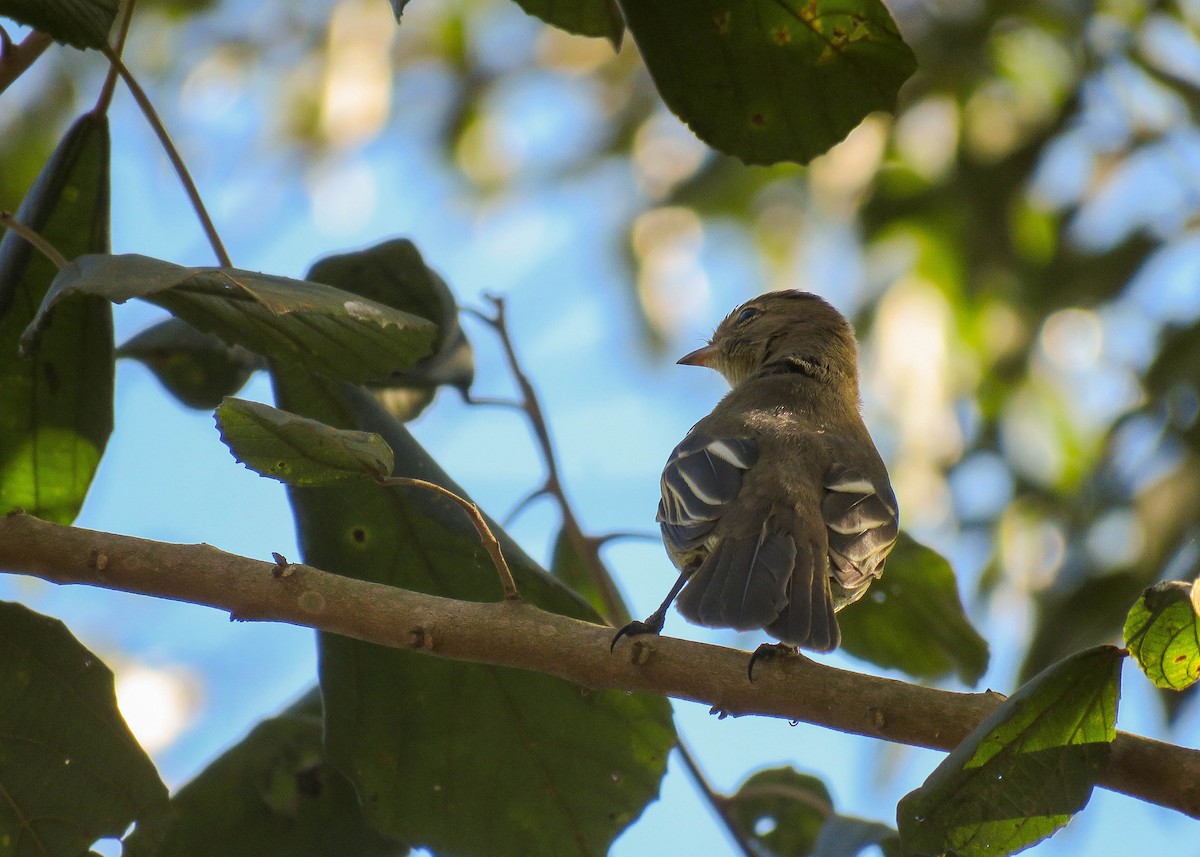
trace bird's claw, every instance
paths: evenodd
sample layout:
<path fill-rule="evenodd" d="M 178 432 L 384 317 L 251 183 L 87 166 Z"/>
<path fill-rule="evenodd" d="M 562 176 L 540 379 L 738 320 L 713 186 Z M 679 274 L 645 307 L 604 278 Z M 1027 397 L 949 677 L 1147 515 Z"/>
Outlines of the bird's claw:
<path fill-rule="evenodd" d="M 647 634 L 652 634 L 656 635 L 660 633 L 662 629 L 662 623 L 657 623 L 650 621 L 632 621 L 617 631 L 610 644 L 610 652 L 615 651 L 615 646 L 620 639 L 625 636 L 637 636 Z"/>
<path fill-rule="evenodd" d="M 798 648 L 782 643 L 765 643 L 760 645 L 750 657 L 747 669 L 748 678 L 752 683 L 754 679 L 754 666 L 760 660 L 768 660 L 776 658 L 798 655 Z"/>

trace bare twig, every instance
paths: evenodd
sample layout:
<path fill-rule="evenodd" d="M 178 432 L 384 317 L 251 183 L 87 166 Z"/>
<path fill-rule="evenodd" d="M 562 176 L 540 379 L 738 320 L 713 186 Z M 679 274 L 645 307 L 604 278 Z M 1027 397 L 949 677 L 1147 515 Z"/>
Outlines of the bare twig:
<path fill-rule="evenodd" d="M 611 629 L 544 611 L 526 602 L 472 602 L 447 599 L 327 573 L 302 564 L 289 565 L 292 574 L 276 576 L 278 564 L 234 556 L 207 545 L 175 545 L 48 523 L 17 512 L 0 518 L 0 568 L 62 584 L 84 584 L 216 607 L 250 621 L 283 621 L 379 644 L 457 660 L 519 668 L 552 675 L 585 687 L 652 693 L 700 702 L 733 715 L 755 714 L 812 723 L 848 733 L 941 750 L 951 750 L 1003 700 L 995 693 L 957 693 L 833 668 L 803 657 L 775 660 L 750 683 L 745 678 L 746 652 L 673 638 L 640 639 L 610 655 Z M 1200 751 L 1119 732 L 1099 785 L 1200 819 Z"/>
<path fill-rule="evenodd" d="M 739 852 L 748 857 L 756 857 L 756 853 L 745 839 L 743 832 L 730 813 L 728 798 L 714 790 L 688 748 L 682 741 L 677 741 L 676 747 L 684 764 L 693 780 L 728 831 Z"/>
<path fill-rule="evenodd" d="M 459 505 L 467 514 L 476 530 L 484 547 L 490 556 L 499 576 L 506 600 L 511 601 L 519 600 L 520 596 L 510 569 L 502 553 L 501 545 L 488 525 L 477 505 L 438 484 L 419 479 L 407 477 L 388 476 L 380 478 L 376 481 L 387 487 L 402 485 L 414 486 L 435 492 Z"/>
<path fill-rule="evenodd" d="M 153 130 L 174 168 L 220 265 L 224 267 L 232 267 L 232 263 L 187 168 L 161 120 L 143 89 L 112 48 L 105 46 L 102 51 L 124 81 Z"/>
<path fill-rule="evenodd" d="M 95 115 L 100 116 L 107 113 L 115 88 L 116 82 L 119 76 L 116 66 L 110 64 L 110 68 L 93 111 Z M 112 48 L 117 57 L 122 55 L 131 22 L 136 0 L 125 0 L 117 35 Z"/>
<path fill-rule="evenodd" d="M 7 211 L 0 211 L 0 225 L 12 231 L 30 244 L 40 252 L 60 270 L 66 267 L 69 263 L 63 254 L 41 235 L 32 229 L 18 221 L 12 213 Z"/>
<path fill-rule="evenodd" d="M 53 38 L 44 32 L 34 31 L 27 35 L 25 39 L 19 44 L 12 43 L 8 38 L 7 33 L 4 34 L 4 48 L 0 56 L 0 93 L 2 93 L 30 67 L 53 42 Z"/>
<path fill-rule="evenodd" d="M 564 534 L 579 556 L 585 561 L 591 581 L 598 591 L 604 607 L 603 616 L 612 625 L 623 624 L 629 620 L 629 613 L 611 575 L 600 560 L 597 542 L 589 538 L 583 531 L 566 497 L 563 484 L 561 480 L 547 423 L 535 390 L 520 364 L 508 331 L 503 297 L 487 296 L 494 309 L 494 316 L 471 309 L 463 310 L 489 325 L 497 334 L 512 374 L 520 392 L 520 408 L 526 415 L 531 425 L 547 471 L 545 484 L 537 491 L 554 497 L 560 510 Z"/>

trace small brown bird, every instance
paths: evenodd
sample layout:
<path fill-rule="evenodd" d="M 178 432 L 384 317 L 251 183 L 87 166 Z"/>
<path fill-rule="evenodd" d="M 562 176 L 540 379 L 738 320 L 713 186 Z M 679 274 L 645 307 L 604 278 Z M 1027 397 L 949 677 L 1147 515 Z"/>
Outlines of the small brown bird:
<path fill-rule="evenodd" d="M 709 344 L 677 361 L 716 369 L 733 388 L 673 451 L 662 474 L 658 519 L 667 553 L 682 573 L 662 605 L 643 622 L 632 622 L 614 636 L 661 632 L 670 603 L 678 596 L 678 610 L 690 621 L 707 626 L 748 630 L 761 628 L 787 645 L 828 652 L 841 643 L 835 612 L 859 599 L 879 575 L 898 534 L 898 509 L 888 474 L 860 415 L 856 341 L 850 325 L 832 306 L 813 294 L 795 290 L 768 293 L 742 304 L 719 324 Z"/>

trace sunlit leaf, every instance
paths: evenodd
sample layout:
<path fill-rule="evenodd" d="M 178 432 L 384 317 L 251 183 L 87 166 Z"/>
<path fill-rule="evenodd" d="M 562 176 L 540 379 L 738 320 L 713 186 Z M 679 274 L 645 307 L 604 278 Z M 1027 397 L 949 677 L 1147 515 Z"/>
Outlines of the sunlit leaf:
<path fill-rule="evenodd" d="M 0 847 L 5 855 L 28 857 L 83 854 L 99 838 L 118 837 L 136 820 L 148 842 L 157 843 L 168 808 L 167 792 L 149 758 L 135 740 L 117 709 L 112 671 L 70 634 L 62 622 L 37 614 L 20 605 L 0 601 L 0 796 Z"/>
<path fill-rule="evenodd" d="M 1074 655 L 1045 670 L 1004 702 L 939 765 L 922 786 L 902 799 L 897 809 L 898 825 L 906 855 L 940 855 L 951 851 L 962 857 L 1010 855 L 1053 834 L 1086 804 L 1108 758 L 1115 733 L 1122 649 L 1103 645 Z"/>
<path fill-rule="evenodd" d="M 23 358 L 18 352 L 18 338 L 33 318 L 57 273 L 53 264 L 12 231 L 0 240 L 0 428 L 0 513 L 19 507 L 41 518 L 70 524 L 79 512 L 113 427 L 113 340 L 111 308 L 106 301 L 88 297 L 56 309 L 44 334 Z M 109 249 L 109 129 L 107 120 L 87 114 L 76 122 L 64 137 L 22 203 L 16 218 L 69 256 Z"/>
<path fill-rule="evenodd" d="M 805 163 L 837 143 L 871 111 L 893 109 L 898 88 L 915 70 L 915 59 L 880 0 L 750 0 L 735 5 L 714 0 L 619 0 L 627 25 L 666 104 L 707 144 L 752 164 L 768 164 L 786 160 Z"/>
<path fill-rule="evenodd" d="M 867 595 L 838 614 L 843 649 L 851 654 L 884 667 L 900 669 L 918 678 L 929 680 L 941 678 L 954 671 L 965 684 L 972 685 L 985 673 L 989 659 L 988 645 L 967 619 L 960 598 L 954 573 L 948 561 L 936 552 L 901 533 L 887 561 L 883 576 L 871 585 Z"/>
<path fill-rule="evenodd" d="M 442 853 L 486 857 L 601 854 L 656 795 L 674 737 L 669 706 L 663 698 L 588 690 L 552 677 L 518 670 L 453 662 L 367 644 L 330 634 L 320 635 L 327 757 L 354 782 L 373 825 L 395 838 Z M 290 491 L 306 561 L 345 575 L 459 599 L 498 600 L 503 596 L 494 568 L 473 527 L 457 505 L 426 490 L 351 485 Z M 404 430 L 365 391 L 313 382 L 311 377 L 275 372 L 280 405 L 329 423 L 380 433 L 396 453 L 396 474 L 430 480 L 466 497 Z M 523 599 L 552 611 L 595 620 L 597 615 L 581 600 L 538 567 L 493 523 Z M 429 628 L 430 644 L 436 647 L 438 629 Z"/>
<path fill-rule="evenodd" d="M 139 255 L 85 255 L 76 259 L 56 277 L 37 317 L 21 337 L 25 349 L 36 343 L 49 311 L 74 295 L 94 295 L 119 303 L 138 297 L 163 307 L 192 325 L 272 359 L 291 362 L 333 378 L 358 382 L 387 379 L 394 372 L 407 370 L 428 353 L 437 330 L 431 322 L 358 296 L 322 284 L 234 269 L 185 267 Z"/>
<path fill-rule="evenodd" d="M 1148 588 L 1130 610 L 1124 628 L 1124 638 L 1126 645 L 1145 674 L 1157 687 L 1182 690 L 1200 679 L 1200 586 L 1177 581 L 1165 581 Z"/>
<path fill-rule="evenodd" d="M 385 477 L 390 474 L 393 463 L 392 451 L 379 435 L 368 432 L 336 429 L 325 424 L 256 402 L 227 398 L 215 413 L 221 438 L 239 462 L 257 473 L 297 487 L 329 485 L 343 481 Z"/>
<path fill-rule="evenodd" d="M 117 0 L 0 0 L 0 17 L 6 17 L 47 33 L 58 41 L 80 48 L 99 48 L 107 44 L 109 31 L 115 19 L 119 4 Z"/>
<path fill-rule="evenodd" d="M 399 857 L 410 852 L 408 846 L 388 840 L 368 826 L 352 786 L 322 758 L 322 707 L 319 691 L 315 688 L 285 712 L 258 724 L 248 735 L 217 758 L 171 798 L 172 817 L 160 848 L 154 853 L 138 830 L 125 840 L 125 857 L 156 854 L 160 857 L 186 857 L 199 854 L 219 854 L 223 857 L 260 857 L 271 854 L 286 854 L 292 857 Z"/>
<path fill-rule="evenodd" d="M 226 396 L 235 394 L 246 382 L 254 371 L 264 365 L 263 359 L 239 346 L 229 346 L 212 334 L 205 333 L 178 318 L 170 318 L 137 334 L 117 349 L 116 356 L 138 360 L 151 370 L 162 384 L 182 403 L 195 409 L 212 410 Z"/>

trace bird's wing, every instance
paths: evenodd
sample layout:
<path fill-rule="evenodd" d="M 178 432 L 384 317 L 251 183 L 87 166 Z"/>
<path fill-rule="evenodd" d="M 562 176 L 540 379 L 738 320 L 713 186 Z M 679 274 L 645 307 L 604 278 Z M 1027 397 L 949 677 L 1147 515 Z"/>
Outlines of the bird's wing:
<path fill-rule="evenodd" d="M 727 507 L 740 492 L 744 473 L 758 458 L 757 444 L 749 438 L 713 438 L 694 430 L 674 449 L 664 469 L 661 480 L 661 498 L 657 516 L 668 551 L 673 557 L 691 552 L 702 546 Z"/>
<path fill-rule="evenodd" d="M 848 590 L 860 589 L 881 575 L 887 554 L 896 540 L 898 532 L 897 504 L 890 485 L 885 481 L 879 486 L 858 469 L 835 463 L 826 473 L 823 482 L 827 492 L 822 502 L 822 515 L 828 530 L 829 552 L 833 573 L 838 582 Z"/>

